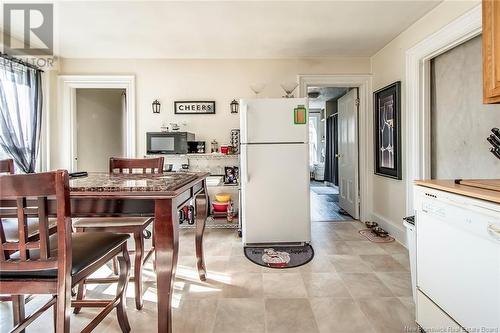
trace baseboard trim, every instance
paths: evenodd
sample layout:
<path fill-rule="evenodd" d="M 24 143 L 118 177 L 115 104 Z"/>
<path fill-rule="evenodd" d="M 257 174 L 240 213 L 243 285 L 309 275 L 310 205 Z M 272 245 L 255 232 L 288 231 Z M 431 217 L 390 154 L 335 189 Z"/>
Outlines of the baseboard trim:
<path fill-rule="evenodd" d="M 401 228 L 397 226 L 397 224 L 390 221 L 376 214 L 372 214 L 372 220 L 378 223 L 380 227 L 389 232 L 390 235 L 392 236 L 401 244 L 406 248 L 408 248 L 406 240 L 406 232 L 401 220 Z"/>

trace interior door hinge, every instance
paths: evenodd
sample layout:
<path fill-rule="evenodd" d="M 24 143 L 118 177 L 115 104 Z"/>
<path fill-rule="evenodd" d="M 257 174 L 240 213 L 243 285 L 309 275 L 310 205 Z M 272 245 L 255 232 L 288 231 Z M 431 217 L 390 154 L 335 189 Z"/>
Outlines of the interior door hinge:
<path fill-rule="evenodd" d="M 360 99 L 358 98 L 356 98 L 355 103 L 356 106 L 359 106 L 360 104 Z"/>

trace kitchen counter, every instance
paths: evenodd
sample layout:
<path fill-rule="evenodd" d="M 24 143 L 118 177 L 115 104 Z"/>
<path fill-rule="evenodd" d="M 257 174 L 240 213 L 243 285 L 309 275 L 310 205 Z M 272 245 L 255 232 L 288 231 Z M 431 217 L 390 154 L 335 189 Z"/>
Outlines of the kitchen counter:
<path fill-rule="evenodd" d="M 461 180 L 458 184 L 453 180 L 421 180 L 415 181 L 416 186 L 417 185 L 435 189 L 483 200 L 495 203 L 500 204 L 500 178 L 495 180 Z"/>

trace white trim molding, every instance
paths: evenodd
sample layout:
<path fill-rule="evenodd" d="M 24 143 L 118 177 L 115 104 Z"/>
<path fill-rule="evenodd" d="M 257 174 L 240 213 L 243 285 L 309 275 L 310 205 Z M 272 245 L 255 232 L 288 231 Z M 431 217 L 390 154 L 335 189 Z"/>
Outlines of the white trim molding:
<path fill-rule="evenodd" d="M 414 215 L 413 196 L 414 180 L 431 178 L 431 154 L 430 99 L 430 60 L 482 33 L 482 25 L 481 6 L 480 4 L 417 44 L 406 52 L 406 156 L 406 215 Z"/>
<path fill-rule="evenodd" d="M 74 172 L 76 145 L 75 135 L 76 121 L 76 89 L 100 88 L 125 89 L 127 106 L 126 111 L 126 155 L 131 158 L 136 156 L 136 123 L 135 100 L 135 77 L 132 75 L 60 75 L 58 78 L 58 112 L 60 116 L 60 126 L 59 141 L 61 145 L 60 151 L 63 155 L 62 160 L 66 169 Z"/>
<path fill-rule="evenodd" d="M 360 221 L 366 221 L 371 217 L 372 207 L 372 197 L 371 193 L 372 185 L 372 181 L 370 164 L 372 160 L 372 119 L 371 115 L 372 101 L 372 74 L 333 74 L 331 75 L 298 75 L 299 93 L 299 97 L 307 97 L 307 86 L 338 87 L 355 87 L 359 89 L 359 100 L 360 98 L 358 125 L 359 139 L 359 160 L 360 212 Z"/>

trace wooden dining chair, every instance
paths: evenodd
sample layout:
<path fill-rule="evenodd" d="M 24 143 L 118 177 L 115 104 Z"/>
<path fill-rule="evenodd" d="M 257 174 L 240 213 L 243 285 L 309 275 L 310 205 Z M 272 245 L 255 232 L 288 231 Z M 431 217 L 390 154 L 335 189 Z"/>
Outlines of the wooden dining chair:
<path fill-rule="evenodd" d="M 4 173 L 10 174 L 14 174 L 15 172 L 13 159 L 3 159 L 5 160 L 0 160 L 0 174 L 6 174 Z"/>
<path fill-rule="evenodd" d="M 130 328 L 125 308 L 125 291 L 128 283 L 130 263 L 126 245 L 129 234 L 97 233 L 72 234 L 69 183 L 68 171 L 63 170 L 34 174 L 0 176 L 0 219 L 5 217 L 9 218 L 17 216 L 19 235 L 19 240 L 15 242 L 7 241 L 2 230 L 0 230 L 0 293 L 16 295 L 35 294 L 51 294 L 52 298 L 40 308 L 16 325 L 11 332 L 21 332 L 47 309 L 54 306 L 54 326 L 56 332 L 70 332 L 70 306 L 81 307 L 104 307 L 101 311 L 81 332 L 90 332 L 116 307 L 119 324 L 123 332 L 129 332 Z M 81 300 L 71 301 L 71 288 L 79 284 L 115 256 L 119 256 L 120 274 L 115 298 L 111 300 Z M 29 240 L 27 236 L 27 220 L 30 216 L 38 218 L 38 238 Z M 56 210 L 57 233 L 49 236 L 48 216 Z"/>
<path fill-rule="evenodd" d="M 89 231 L 93 232 L 100 231 L 104 231 L 133 234 L 135 245 L 135 251 L 134 266 L 134 275 L 133 279 L 135 287 L 135 299 L 136 307 L 139 311 L 143 306 L 143 297 L 142 274 L 144 264 L 154 252 L 154 233 L 152 238 L 153 245 L 145 256 L 144 244 L 146 228 L 153 222 L 154 218 L 142 218 L 138 217 L 120 218 L 108 217 L 110 218 L 91 217 L 76 219 L 73 224 L 77 232 L 85 232 Z M 110 158 L 109 165 L 109 172 L 125 176 L 130 174 L 145 173 L 159 174 L 163 172 L 164 157 L 157 158 L 139 159 Z M 83 286 L 79 286 L 78 295 L 84 293 Z M 74 312 L 78 312 L 77 308 Z"/>
<path fill-rule="evenodd" d="M 25 304 L 29 300 L 30 296 L 25 297 L 24 295 L 0 295 L 0 301 L 7 302 L 12 302 L 12 311 L 14 325 L 20 323 L 25 317 Z M 3 232 L 5 240 L 11 242 L 17 242 L 19 239 L 19 234 L 17 218 L 9 218 L 5 219 L 0 219 L 0 228 Z M 34 240 L 38 237 L 38 219 L 34 218 L 27 218 L 27 236 L 29 241 Z M 0 174 L 15 174 L 14 162 L 13 159 L 6 159 L 4 160 L 0 160 Z M 52 218 L 49 221 L 49 234 L 53 234 L 56 230 L 56 220 Z M 12 253 L 14 251 L 7 251 L 8 253 Z"/>

